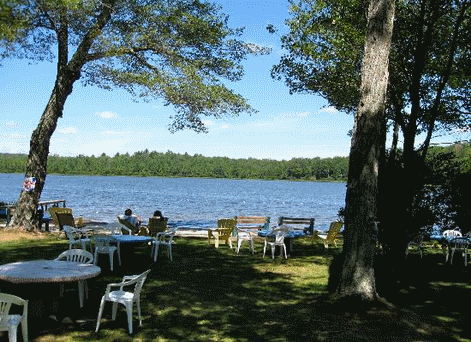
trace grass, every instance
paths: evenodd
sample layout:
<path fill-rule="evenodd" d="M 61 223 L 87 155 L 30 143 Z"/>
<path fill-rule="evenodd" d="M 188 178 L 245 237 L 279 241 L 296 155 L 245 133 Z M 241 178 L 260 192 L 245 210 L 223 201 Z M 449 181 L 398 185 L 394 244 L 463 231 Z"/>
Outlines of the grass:
<path fill-rule="evenodd" d="M 30 338 L 37 341 L 288 341 L 469 341 L 471 334 L 467 328 L 470 317 L 470 272 L 459 257 L 455 257 L 454 265 L 445 264 L 443 256 L 437 250 L 430 248 L 422 260 L 415 252 L 409 255 L 404 276 L 400 282 L 377 284 L 386 303 L 360 311 L 344 305 L 336 305 L 327 293 L 329 264 L 341 249 L 330 248 L 326 251 L 322 245 L 296 242 L 290 259 L 262 257 L 260 244 L 255 255 L 250 255 L 246 247 L 238 255 L 223 244 L 218 250 L 204 240 L 179 238 L 173 248 L 174 261 L 170 262 L 162 252 L 155 265 L 150 259 L 146 248 L 126 253 L 122 266 L 110 273 L 108 257 L 101 256 L 98 264 L 103 268 L 100 276 L 88 282 L 90 295 L 83 309 L 79 308 L 76 284 L 70 284 L 64 298 L 59 301 L 56 296 L 58 289 L 54 285 L 30 286 L 13 286 L 7 283 L 0 283 L 0 291 L 22 294 L 41 309 L 42 315 L 30 320 Z M 107 283 L 120 281 L 123 275 L 139 273 L 152 267 L 142 295 L 143 326 L 139 327 L 136 316 L 134 320 L 134 334 L 128 335 L 125 311 L 119 310 L 116 322 L 111 321 L 111 305 L 106 307 L 99 333 L 94 332 L 99 303 Z M 68 247 L 65 238 L 54 236 L 7 236 L 0 231 L 0 259 L 2 264 L 19 260 L 52 259 Z M 58 321 L 48 318 L 51 302 L 60 304 L 56 314 Z M 70 317 L 71 323 L 61 323 L 64 317 Z M 0 342 L 8 340 L 5 335 L 0 337 Z"/>

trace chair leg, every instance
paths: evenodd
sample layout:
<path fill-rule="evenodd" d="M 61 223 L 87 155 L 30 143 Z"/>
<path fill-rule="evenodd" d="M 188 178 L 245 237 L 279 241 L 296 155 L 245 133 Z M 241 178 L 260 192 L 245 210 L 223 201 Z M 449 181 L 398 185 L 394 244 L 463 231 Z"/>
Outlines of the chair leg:
<path fill-rule="evenodd" d="M 23 341 L 28 341 L 28 332 L 27 317 L 24 317 L 21 322 L 22 329 Z"/>
<path fill-rule="evenodd" d="M 271 245 L 272 259 L 274 259 L 274 257 L 276 246 L 273 242 Z"/>
<path fill-rule="evenodd" d="M 133 316 L 133 301 L 126 303 L 126 310 L 128 322 L 128 326 L 129 334 L 132 334 L 133 330 L 133 320 L 132 322 Z"/>
<path fill-rule="evenodd" d="M 79 297 L 80 308 L 83 308 L 84 298 L 84 281 L 78 281 L 78 285 Z"/>
<path fill-rule="evenodd" d="M 101 301 L 98 315 L 97 320 L 95 332 L 98 332 L 102 316 L 105 302 L 105 298 L 103 296 Z"/>
<path fill-rule="evenodd" d="M 16 342 L 17 340 L 17 326 L 13 326 L 9 327 L 9 342 Z"/>
<path fill-rule="evenodd" d="M 116 319 L 117 314 L 118 304 L 117 302 L 113 302 L 112 305 L 112 320 L 115 321 Z"/>
<path fill-rule="evenodd" d="M 167 246 L 167 253 L 170 260 L 171 261 L 173 261 L 172 252 L 172 245 L 170 242 Z"/>
<path fill-rule="evenodd" d="M 113 271 L 113 267 L 114 261 L 113 263 L 114 259 L 113 261 L 114 254 L 113 252 L 109 252 L 110 266 L 110 270 Z"/>
<path fill-rule="evenodd" d="M 156 262 L 158 257 L 160 243 L 156 242 L 155 244 L 154 251 L 154 262 Z"/>

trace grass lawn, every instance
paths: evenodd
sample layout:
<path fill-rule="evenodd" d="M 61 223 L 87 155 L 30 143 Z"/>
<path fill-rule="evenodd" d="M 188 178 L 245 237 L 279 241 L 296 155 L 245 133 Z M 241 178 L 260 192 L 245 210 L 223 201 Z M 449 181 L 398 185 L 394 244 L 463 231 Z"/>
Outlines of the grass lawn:
<path fill-rule="evenodd" d="M 103 272 L 96 278 L 88 281 L 89 297 L 83 309 L 79 308 L 76 284 L 68 284 L 64 298 L 57 300 L 58 285 L 21 286 L 0 282 L 0 291 L 21 294 L 26 298 L 31 297 L 30 304 L 42 309 L 42 316 L 29 319 L 30 340 L 41 341 L 374 341 L 466 341 L 471 340 L 470 318 L 471 265 L 465 268 L 461 256 L 455 256 L 454 265 L 445 264 L 443 255 L 436 249 L 429 248 L 422 260 L 416 252 L 409 255 L 404 276 L 400 282 L 378 284 L 385 303 L 361 311 L 341 305 L 336 305 L 327 294 L 329 265 L 340 249 L 330 248 L 326 251 L 322 245 L 296 241 L 291 257 L 287 260 L 279 258 L 261 257 L 262 245 L 256 245 L 256 254 L 251 256 L 246 245 L 238 256 L 224 244 L 218 249 L 201 239 L 178 238 L 173 248 L 174 261 L 170 262 L 162 251 L 156 264 L 150 259 L 147 247 L 124 254 L 122 267 L 118 267 L 115 258 L 115 271 L 110 273 L 108 256 L 101 255 L 98 263 Z M 123 275 L 139 273 L 149 268 L 153 269 L 145 284 L 141 298 L 144 326 L 139 326 L 135 315 L 133 336 L 127 334 L 127 322 L 124 307 L 120 308 L 116 322 L 111 320 L 111 304 L 107 304 L 99 332 L 94 332 L 100 300 L 107 283 L 120 281 Z M 52 259 L 68 247 L 65 237 L 49 236 L 19 236 L 0 231 L 0 264 L 21 260 Z M 57 321 L 49 318 L 50 310 L 55 310 Z M 54 298 L 59 304 L 58 309 L 51 308 Z M 2 334 L 0 341 L 7 341 L 7 335 Z M 62 323 L 63 317 L 69 317 L 71 321 Z"/>

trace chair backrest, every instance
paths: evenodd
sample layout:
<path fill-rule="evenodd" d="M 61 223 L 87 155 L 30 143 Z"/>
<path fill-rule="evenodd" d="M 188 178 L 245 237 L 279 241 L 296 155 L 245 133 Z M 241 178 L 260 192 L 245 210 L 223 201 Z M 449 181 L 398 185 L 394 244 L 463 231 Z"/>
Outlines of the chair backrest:
<path fill-rule="evenodd" d="M 89 252 L 82 249 L 73 249 L 62 252 L 55 260 L 64 260 L 72 262 L 80 263 L 85 264 L 92 264 L 93 262 L 93 255 Z"/>
<path fill-rule="evenodd" d="M 112 236 L 103 234 L 98 234 L 93 237 L 95 248 L 96 249 L 101 250 L 106 249 L 111 246 L 111 242 L 114 240 L 115 240 Z"/>
<path fill-rule="evenodd" d="M 109 293 L 111 289 L 110 285 L 120 285 L 122 289 L 124 287 L 128 287 L 134 285 L 133 293 L 135 299 L 139 298 L 144 283 L 146 279 L 148 274 L 150 273 L 151 269 L 149 269 L 141 274 L 129 276 L 124 276 L 121 283 L 116 284 L 109 284 L 107 287 L 106 291 L 105 296 L 109 296 Z"/>
<path fill-rule="evenodd" d="M 0 293 L 0 326 L 8 326 L 9 321 L 8 317 L 7 317 L 10 311 L 12 304 L 24 307 L 22 316 L 27 317 L 27 311 L 28 301 L 14 295 L 4 293 Z"/>
<path fill-rule="evenodd" d="M 278 244 L 283 244 L 284 242 L 285 236 L 285 232 L 280 230 L 281 231 L 277 231 L 275 237 L 275 243 Z"/>
<path fill-rule="evenodd" d="M 62 229 L 63 229 L 67 237 L 71 242 L 75 241 L 79 238 L 77 232 L 75 228 L 67 225 L 64 225 Z"/>
<path fill-rule="evenodd" d="M 329 231 L 328 229 L 326 240 L 332 241 L 335 240 L 335 239 L 340 232 L 341 229 L 344 223 L 343 221 L 334 221 L 330 224 Z"/>
<path fill-rule="evenodd" d="M 107 231 L 112 235 L 123 235 L 124 233 L 124 231 L 129 234 L 131 234 L 131 229 L 130 229 L 123 224 L 122 224 L 118 221 L 119 222 L 114 222 L 109 224 L 105 226 L 106 231 Z"/>
<path fill-rule="evenodd" d="M 62 228 L 66 225 L 72 227 L 76 227 L 74 218 L 71 212 L 70 213 L 64 212 L 63 213 L 57 212 L 56 215 L 58 221 L 59 229 L 64 229 Z"/>
<path fill-rule="evenodd" d="M 218 219 L 217 222 L 218 228 L 220 228 L 224 229 L 224 236 L 228 236 L 232 235 L 236 226 L 237 222 L 238 221 L 234 218 L 220 218 L 222 219 Z"/>
<path fill-rule="evenodd" d="M 55 225 L 55 226 L 59 227 L 59 222 L 56 214 L 59 213 L 68 213 L 72 214 L 72 210 L 71 208 L 61 207 L 52 207 L 48 209 L 50 215 Z"/>
<path fill-rule="evenodd" d="M 456 236 L 461 237 L 462 235 L 463 234 L 459 231 L 457 230 L 453 230 L 449 229 L 451 230 L 446 230 L 443 232 L 443 236 Z"/>
<path fill-rule="evenodd" d="M 136 284 L 134 290 L 134 296 L 136 297 L 140 296 L 140 294 L 142 290 L 143 285 L 147 277 L 151 270 L 150 269 L 146 271 L 135 277 L 134 282 L 135 280 Z"/>
<path fill-rule="evenodd" d="M 161 219 L 156 217 L 151 217 L 149 218 L 148 227 L 149 235 L 152 236 L 156 236 L 156 233 L 166 231 L 167 227 L 168 218 Z"/>

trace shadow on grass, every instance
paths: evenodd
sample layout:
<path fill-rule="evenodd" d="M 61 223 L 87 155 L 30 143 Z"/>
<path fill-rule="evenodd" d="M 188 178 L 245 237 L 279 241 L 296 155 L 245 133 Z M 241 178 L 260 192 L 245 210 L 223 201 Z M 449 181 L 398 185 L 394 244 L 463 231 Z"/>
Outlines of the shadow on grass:
<path fill-rule="evenodd" d="M 150 259 L 146 248 L 123 255 L 123 265 L 113 272 L 109 272 L 109 260 L 103 256 L 98 260 L 103 272 L 100 276 L 88 282 L 90 295 L 83 309 L 78 307 L 78 297 L 75 284 L 71 284 L 61 303 L 57 322 L 45 317 L 31 323 L 31 337 L 39 341 L 152 341 L 394 341 L 456 341 L 460 338 L 470 338 L 464 329 L 469 318 L 468 310 L 469 276 L 466 268 L 457 264 L 445 266 L 439 255 L 428 255 L 422 259 L 413 254 L 409 258 L 407 276 L 389 292 L 385 291 L 384 297 L 393 305 L 377 305 L 359 313 L 353 308 L 331 305 L 329 297 L 326 293 L 328 268 L 333 257 L 339 253 L 339 249 L 333 248 L 326 250 L 319 244 L 296 244 L 289 259 L 261 257 L 261 246 L 257 245 L 257 253 L 252 255 L 244 248 L 239 255 L 225 246 L 216 249 L 204 240 L 178 239 L 174 247 L 174 261 L 170 262 L 162 252 L 156 264 Z M 125 310 L 119 310 L 117 320 L 111 322 L 111 305 L 106 307 L 99 333 L 94 332 L 99 303 L 107 283 L 120 281 L 123 274 L 137 274 L 148 268 L 153 268 L 144 286 L 142 297 L 143 326 L 139 327 L 135 316 L 133 336 L 128 336 Z M 66 243 L 33 241 L 11 246 L 0 246 L 0 256 L 2 263 L 14 261 L 54 257 L 67 247 Z M 71 318 L 71 323 L 61 324 L 61 319 L 66 316 Z M 1 290 L 7 285 L 2 283 Z"/>

